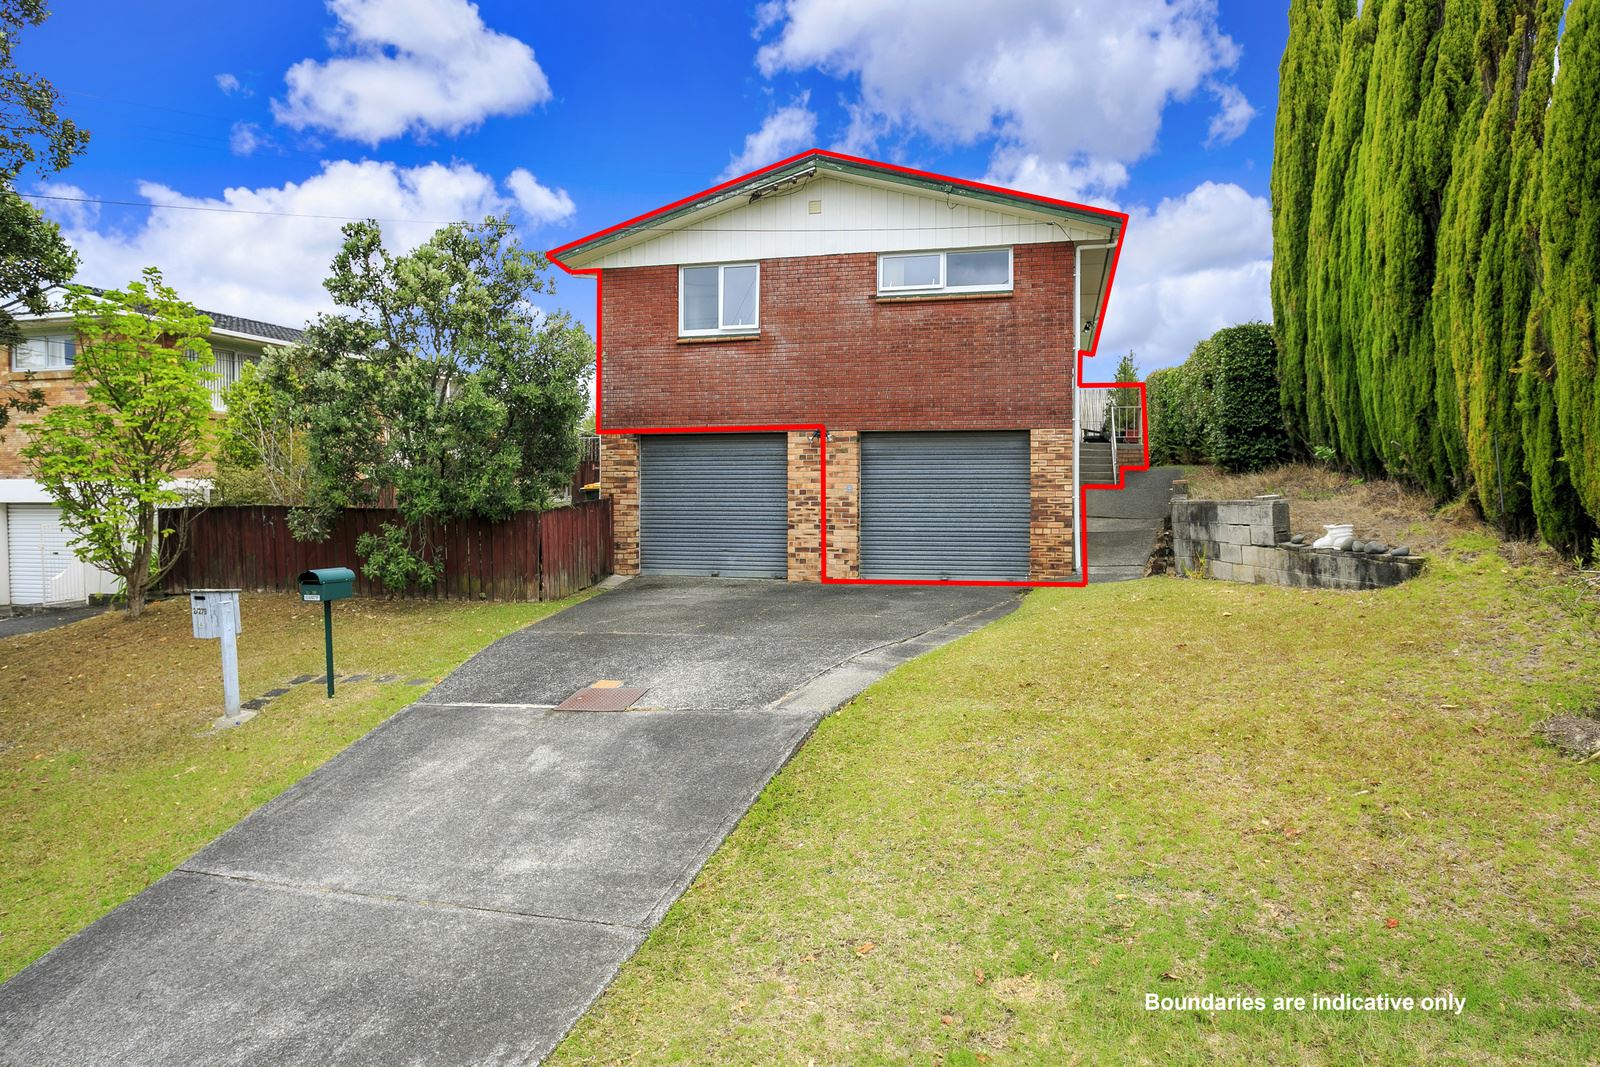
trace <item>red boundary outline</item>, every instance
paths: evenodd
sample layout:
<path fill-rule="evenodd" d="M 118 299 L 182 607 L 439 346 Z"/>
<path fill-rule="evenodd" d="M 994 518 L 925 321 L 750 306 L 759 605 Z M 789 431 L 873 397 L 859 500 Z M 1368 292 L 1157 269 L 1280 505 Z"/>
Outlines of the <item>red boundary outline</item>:
<path fill-rule="evenodd" d="M 1126 213 L 819 149 L 810 149 L 547 251 L 546 257 L 571 276 L 593 276 L 596 286 L 596 434 L 784 432 L 815 432 L 819 443 L 820 483 L 819 506 L 821 583 L 829 584 L 966 586 L 997 587 L 1082 587 L 1088 584 L 1089 568 L 1086 505 L 1088 491 L 1125 489 L 1125 472 L 1148 470 L 1148 416 L 1145 383 L 1092 382 L 1083 380 L 1084 359 L 1095 357 L 1130 218 Z M 1080 387 L 1136 388 L 1139 394 L 1143 427 L 1141 464 L 1117 466 L 1115 483 L 1080 483 L 1078 499 L 1075 503 L 1076 536 L 1083 547 L 1083 567 L 1076 581 L 1007 581 L 839 578 L 827 574 L 827 428 L 821 423 L 671 427 L 605 428 L 602 422 L 603 340 L 603 268 L 571 268 L 559 257 L 569 250 L 810 157 L 822 157 L 1060 207 L 1069 207 L 1119 220 L 1118 235 L 1106 279 L 1106 292 L 1089 346 L 1076 351 L 1075 380 Z M 1076 454 L 1078 429 L 1074 412 L 1074 450 Z"/>

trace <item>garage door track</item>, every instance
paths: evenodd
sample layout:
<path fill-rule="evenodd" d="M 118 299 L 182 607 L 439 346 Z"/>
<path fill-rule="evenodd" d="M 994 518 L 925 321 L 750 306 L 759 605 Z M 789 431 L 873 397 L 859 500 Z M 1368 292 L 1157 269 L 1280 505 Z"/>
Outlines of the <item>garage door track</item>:
<path fill-rule="evenodd" d="M 174 872 L 0 986 L 0 1064 L 525 1064 L 544 1057 L 609 980 L 822 716 L 900 662 L 972 630 L 1015 607 L 1013 590 L 944 587 L 840 587 L 757 581 L 640 578 L 493 644 L 429 693 L 229 831 Z M 597 679 L 647 688 L 635 709 L 621 713 L 560 712 L 550 707 Z"/>

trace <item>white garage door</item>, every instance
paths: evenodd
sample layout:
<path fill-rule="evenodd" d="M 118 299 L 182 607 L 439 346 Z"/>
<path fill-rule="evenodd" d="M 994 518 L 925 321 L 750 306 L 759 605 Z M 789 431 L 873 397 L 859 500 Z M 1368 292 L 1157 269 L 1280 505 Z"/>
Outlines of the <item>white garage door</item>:
<path fill-rule="evenodd" d="M 83 601 L 86 596 L 84 578 L 86 569 L 76 558 L 70 548 L 70 535 L 61 526 L 59 509 L 53 506 L 12 504 L 8 508 L 9 547 L 8 556 L 11 602 L 15 604 L 51 604 Z"/>

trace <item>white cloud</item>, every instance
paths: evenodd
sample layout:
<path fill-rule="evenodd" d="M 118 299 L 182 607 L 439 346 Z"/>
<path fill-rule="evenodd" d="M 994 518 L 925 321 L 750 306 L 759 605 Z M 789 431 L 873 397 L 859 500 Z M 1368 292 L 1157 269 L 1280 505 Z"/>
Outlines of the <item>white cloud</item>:
<path fill-rule="evenodd" d="M 59 199 L 33 202 L 41 212 L 65 228 L 95 225 L 99 217 L 100 208 L 81 187 L 66 182 L 43 182 L 34 187 L 38 194 Z"/>
<path fill-rule="evenodd" d="M 270 136 L 265 134 L 256 123 L 241 121 L 234 123 L 230 133 L 230 149 L 235 156 L 248 156 L 260 149 L 274 144 Z"/>
<path fill-rule="evenodd" d="M 759 49 L 757 61 L 765 75 L 811 68 L 859 82 L 860 106 L 887 127 L 901 127 L 961 145 L 995 137 L 1003 148 L 1064 162 L 1133 161 L 1152 150 L 1167 103 L 1188 97 L 1214 74 L 1234 65 L 1239 48 L 1218 29 L 1211 0 L 991 0 L 926 0 L 911 18 L 896 0 L 785 0 L 780 13 L 761 16 L 777 36 Z M 871 126 L 867 118 L 856 118 L 852 126 Z"/>
<path fill-rule="evenodd" d="M 549 84 L 529 45 L 486 27 L 476 5 L 465 0 L 328 0 L 328 7 L 341 24 L 332 44 L 346 53 L 324 61 L 304 59 L 286 71 L 287 99 L 272 102 L 277 120 L 297 129 L 315 128 L 373 145 L 405 134 L 462 133 L 491 116 L 516 114 L 551 98 Z"/>
<path fill-rule="evenodd" d="M 1112 197 L 1128 181 L 1129 173 L 1126 165 L 1112 160 L 1087 159 L 1074 163 L 1064 163 L 1045 159 L 1034 153 L 1003 151 L 996 154 L 984 179 L 988 183 L 1032 192 L 1065 200 L 1105 207 L 1116 207 Z"/>
<path fill-rule="evenodd" d="M 1204 89 L 1219 101 L 1207 144 L 1225 144 L 1242 134 L 1256 113 L 1242 92 L 1222 79 L 1238 60 L 1240 48 L 1218 28 L 1215 0 L 923 0 L 912 17 L 897 0 L 769 0 L 758 16 L 758 65 L 766 76 L 815 68 L 854 87 L 843 102 L 851 121 L 841 143 L 848 150 L 868 153 L 884 138 L 917 134 L 943 144 L 990 146 L 987 182 L 1106 207 L 1127 190 L 1131 166 L 1155 150 L 1167 106 Z M 1270 315 L 1268 289 L 1271 249 L 1269 204 L 1236 185 L 1204 182 L 1185 195 L 1164 200 L 1154 208 L 1129 206 L 1131 220 L 1099 352 L 1137 351 L 1144 369 L 1180 362 L 1198 340 L 1224 325 Z"/>
<path fill-rule="evenodd" d="M 190 197 L 157 183 L 142 183 L 139 194 L 151 203 L 281 214 L 248 214 L 229 211 L 152 210 L 135 226 L 124 229 L 97 226 L 93 217 L 68 218 L 58 213 L 69 241 L 82 254 L 78 280 L 90 285 L 119 286 L 136 277 L 145 266 L 158 265 L 180 294 L 198 306 L 292 326 L 333 307 L 321 283 L 342 240 L 340 218 L 287 217 L 283 214 L 421 220 L 383 223 L 386 244 L 397 250 L 413 248 L 447 221 L 479 219 L 511 208 L 493 178 L 465 164 L 401 167 L 392 163 L 339 161 L 324 164 L 321 171 L 303 181 L 274 187 L 226 189 L 219 197 Z"/>
<path fill-rule="evenodd" d="M 1212 85 L 1212 90 L 1218 97 L 1219 111 L 1212 119 L 1208 128 L 1207 147 L 1227 144 L 1241 136 L 1257 113 L 1242 92 L 1234 86 L 1223 84 Z"/>
<path fill-rule="evenodd" d="M 565 189 L 548 187 L 540 183 L 531 172 L 524 168 L 517 168 L 506 178 L 506 183 L 523 213 L 536 224 L 562 221 L 575 213 L 575 204 Z"/>
<path fill-rule="evenodd" d="M 1269 202 L 1233 184 L 1205 182 L 1182 197 L 1164 199 L 1153 211 L 1136 207 L 1132 211 L 1097 358 L 1114 357 L 1131 349 L 1137 353 L 1142 372 L 1182 362 L 1197 342 L 1221 327 L 1255 319 L 1270 321 L 1271 224 Z"/>
<path fill-rule="evenodd" d="M 215 83 L 224 94 L 231 95 L 237 93 L 242 93 L 246 95 L 251 95 L 249 91 L 234 74 L 226 72 L 215 74 Z"/>
<path fill-rule="evenodd" d="M 809 107 L 809 93 L 804 93 L 792 103 L 774 112 L 766 118 L 758 130 L 746 136 L 742 151 L 730 160 L 720 177 L 726 179 L 739 176 L 799 152 L 815 144 L 817 119 Z"/>

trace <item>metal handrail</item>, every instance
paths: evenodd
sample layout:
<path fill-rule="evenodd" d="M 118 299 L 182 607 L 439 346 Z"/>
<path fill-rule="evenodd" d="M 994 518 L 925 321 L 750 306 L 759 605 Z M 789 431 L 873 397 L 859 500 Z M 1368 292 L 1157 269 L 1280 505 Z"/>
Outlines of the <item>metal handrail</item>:
<path fill-rule="evenodd" d="M 1117 452 L 1117 418 L 1118 406 L 1114 401 L 1110 404 L 1109 421 L 1109 429 L 1111 464 L 1111 476 L 1114 483 L 1119 481 L 1118 472 L 1119 472 Z"/>

